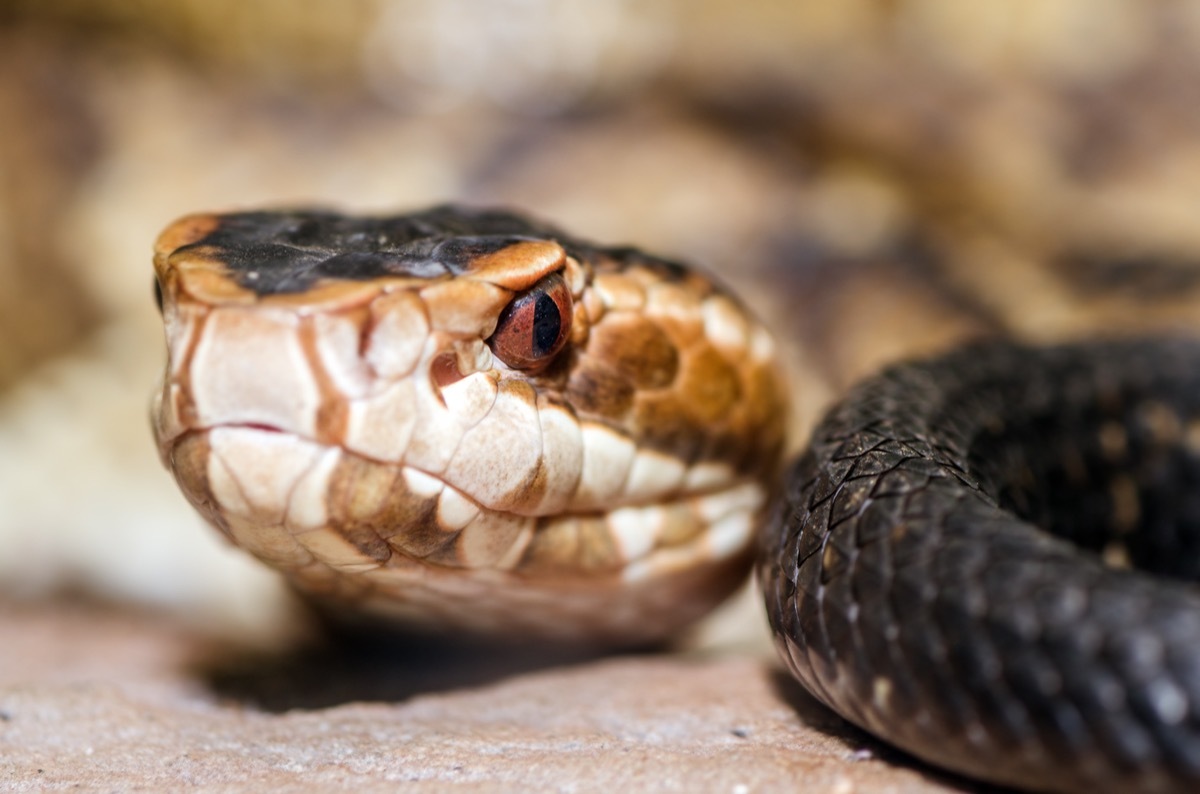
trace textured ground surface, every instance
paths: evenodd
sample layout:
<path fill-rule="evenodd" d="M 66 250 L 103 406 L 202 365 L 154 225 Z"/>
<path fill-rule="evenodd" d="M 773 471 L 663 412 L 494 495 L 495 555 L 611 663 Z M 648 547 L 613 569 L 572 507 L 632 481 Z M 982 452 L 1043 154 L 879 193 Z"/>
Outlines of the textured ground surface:
<path fill-rule="evenodd" d="M 15 650 L 0 657 L 0 787 L 4 790 L 157 790 L 201 787 L 208 789 L 383 791 L 406 785 L 432 790 L 525 791 L 678 791 L 749 792 L 795 790 L 842 793 L 958 791 L 921 770 L 875 758 L 882 749 L 815 703 L 768 657 L 742 653 L 637 655 L 567 662 L 539 669 L 471 650 L 359 647 L 336 653 L 328 643 L 265 655 L 241 651 L 155 616 L 69 603 L 26 605 L 0 604 L 0 647 Z"/>

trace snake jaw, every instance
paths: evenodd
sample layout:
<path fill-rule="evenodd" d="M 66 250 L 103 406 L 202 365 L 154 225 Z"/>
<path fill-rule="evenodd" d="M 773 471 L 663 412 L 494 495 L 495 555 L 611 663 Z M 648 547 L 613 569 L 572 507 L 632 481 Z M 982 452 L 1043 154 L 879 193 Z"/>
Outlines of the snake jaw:
<path fill-rule="evenodd" d="M 649 639 L 688 622 L 725 595 L 747 569 L 751 533 L 768 495 L 761 478 L 775 471 L 783 440 L 783 399 L 768 335 L 705 279 L 628 250 L 591 248 L 563 237 L 532 239 L 545 231 L 500 214 L 478 216 L 445 209 L 391 219 L 354 219 L 317 213 L 192 216 L 162 234 L 154 261 L 163 296 L 169 363 L 153 411 L 160 452 L 191 503 L 230 539 L 279 569 L 305 591 L 418 621 L 576 638 Z M 487 344 L 506 305 L 549 277 L 569 293 L 570 327 L 562 330 L 566 345 L 543 370 L 509 367 Z M 337 250 L 343 240 L 357 241 L 359 224 L 378 230 L 370 239 L 388 241 L 388 250 Z M 348 269 L 335 278 L 330 260 Z"/>

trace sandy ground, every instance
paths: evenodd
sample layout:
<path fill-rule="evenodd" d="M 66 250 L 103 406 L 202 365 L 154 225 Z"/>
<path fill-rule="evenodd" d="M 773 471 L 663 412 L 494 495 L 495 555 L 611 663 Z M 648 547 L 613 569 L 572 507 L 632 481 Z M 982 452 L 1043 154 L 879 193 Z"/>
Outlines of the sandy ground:
<path fill-rule="evenodd" d="M 814 702 L 767 656 L 734 652 L 635 655 L 561 661 L 539 668 L 530 656 L 410 643 L 365 645 L 344 639 L 312 642 L 267 654 L 237 648 L 160 616 L 81 603 L 20 604 L 0 603 L 0 644 L 11 650 L 0 658 L 0 787 L 7 791 L 99 790 L 108 791 L 206 790 L 379 791 L 413 788 L 431 791 L 651 791 L 893 793 L 967 790 L 882 748 Z"/>

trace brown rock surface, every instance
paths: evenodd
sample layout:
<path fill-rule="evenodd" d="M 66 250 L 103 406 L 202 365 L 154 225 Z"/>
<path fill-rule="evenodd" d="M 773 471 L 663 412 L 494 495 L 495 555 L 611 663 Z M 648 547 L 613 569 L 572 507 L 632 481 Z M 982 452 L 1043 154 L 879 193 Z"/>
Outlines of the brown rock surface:
<path fill-rule="evenodd" d="M 0 789 L 19 791 L 74 789 L 117 791 L 199 788 L 207 790 L 392 790 L 407 783 L 427 790 L 548 791 L 884 792 L 952 791 L 920 769 L 887 763 L 873 756 L 880 748 L 807 697 L 770 659 L 747 653 L 630 655 L 587 660 L 536 669 L 502 656 L 485 658 L 477 649 L 418 651 L 397 647 L 312 645 L 268 657 L 243 652 L 158 616 L 75 603 L 0 604 L 0 720 Z"/>

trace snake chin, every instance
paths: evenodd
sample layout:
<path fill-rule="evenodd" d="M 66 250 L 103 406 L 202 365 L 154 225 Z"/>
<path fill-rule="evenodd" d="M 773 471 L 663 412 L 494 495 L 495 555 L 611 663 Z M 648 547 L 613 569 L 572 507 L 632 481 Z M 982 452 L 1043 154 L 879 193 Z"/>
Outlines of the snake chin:
<path fill-rule="evenodd" d="M 748 570 L 753 536 L 767 499 L 759 483 L 750 479 L 646 504 L 627 505 L 606 511 L 533 516 L 490 510 L 439 477 L 409 466 L 381 463 L 272 428 L 237 424 L 187 432 L 168 444 L 167 459 L 190 502 L 229 539 L 270 565 L 290 570 L 293 584 L 322 601 L 351 602 L 369 611 L 406 624 L 425 625 L 431 621 L 489 634 L 520 623 L 520 633 L 553 638 L 566 635 L 574 642 L 648 640 L 690 623 L 734 588 Z M 497 600 L 506 608 L 494 614 L 478 605 Z M 680 603 L 673 594 L 681 590 L 692 595 Z M 657 616 L 646 627 L 640 622 L 647 613 Z"/>

